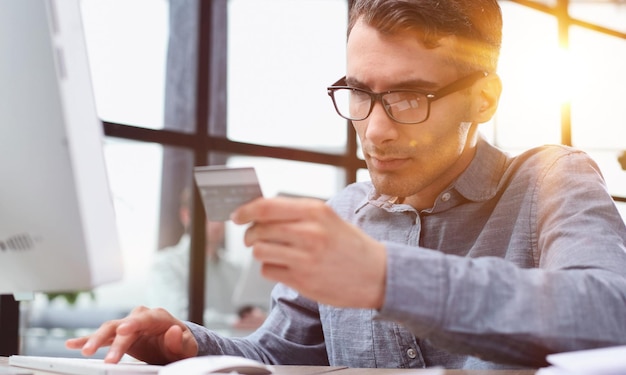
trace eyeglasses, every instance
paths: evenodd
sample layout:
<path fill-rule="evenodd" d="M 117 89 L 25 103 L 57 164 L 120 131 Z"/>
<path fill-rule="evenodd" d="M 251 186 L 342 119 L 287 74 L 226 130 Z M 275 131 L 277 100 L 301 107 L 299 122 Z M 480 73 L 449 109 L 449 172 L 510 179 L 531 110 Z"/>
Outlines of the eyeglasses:
<path fill-rule="evenodd" d="M 377 93 L 358 88 L 347 86 L 344 76 L 327 89 L 337 112 L 341 117 L 349 120 L 358 121 L 366 119 L 372 112 L 375 102 L 380 101 L 388 116 L 397 123 L 404 124 L 417 124 L 426 121 L 429 116 L 431 103 L 450 94 L 472 86 L 476 81 L 487 76 L 487 72 L 479 71 L 459 79 L 446 86 L 434 92 L 419 90 L 393 90 Z"/>

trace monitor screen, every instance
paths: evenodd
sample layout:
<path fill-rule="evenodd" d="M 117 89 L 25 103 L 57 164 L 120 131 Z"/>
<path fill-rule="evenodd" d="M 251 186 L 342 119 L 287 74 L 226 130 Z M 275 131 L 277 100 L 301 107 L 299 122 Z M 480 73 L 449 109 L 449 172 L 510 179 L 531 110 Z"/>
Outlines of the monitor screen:
<path fill-rule="evenodd" d="M 0 0 L 0 129 L 0 294 L 35 292 L 90 290 L 95 286 L 122 279 L 122 262 L 113 206 L 104 160 L 102 123 L 97 117 L 78 0 Z"/>

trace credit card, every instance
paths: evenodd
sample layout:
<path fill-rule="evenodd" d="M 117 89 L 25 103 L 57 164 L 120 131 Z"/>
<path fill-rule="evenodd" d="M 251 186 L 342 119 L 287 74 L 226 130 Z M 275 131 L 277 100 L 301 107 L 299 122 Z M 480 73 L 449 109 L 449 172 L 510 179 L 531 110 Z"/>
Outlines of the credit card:
<path fill-rule="evenodd" d="M 263 195 L 262 193 L 254 167 L 203 166 L 194 168 L 194 175 L 196 184 L 200 191 L 207 218 L 212 221 L 224 221 L 228 220 L 231 213 L 238 207 Z"/>

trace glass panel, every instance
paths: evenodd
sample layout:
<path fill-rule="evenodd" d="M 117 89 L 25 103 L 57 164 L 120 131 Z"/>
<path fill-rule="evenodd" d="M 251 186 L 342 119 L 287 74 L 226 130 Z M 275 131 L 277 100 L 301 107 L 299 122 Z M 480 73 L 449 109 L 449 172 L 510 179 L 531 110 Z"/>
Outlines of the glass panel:
<path fill-rule="evenodd" d="M 160 205 L 162 160 L 163 147 L 157 144 L 109 138 L 104 146 L 111 188 L 113 195 L 125 266 L 125 277 L 122 283 L 100 287 L 96 292 L 99 304 L 132 307 L 144 301 L 146 276 L 149 266 L 148 260 L 157 247 L 158 219 Z"/>
<path fill-rule="evenodd" d="M 193 164 L 193 154 L 191 150 L 175 147 L 163 147 L 162 178 L 156 183 L 160 185 L 160 202 L 158 243 L 153 247 L 152 258 L 147 276 L 149 281 L 146 289 L 147 305 L 163 307 L 175 316 L 181 319 L 188 319 L 188 298 L 190 242 L 189 234 L 192 227 L 192 210 L 193 178 L 192 174 Z"/>
<path fill-rule="evenodd" d="M 230 0 L 229 4 L 228 77 L 228 137 L 237 141 L 335 152 L 343 150 L 346 140 L 346 122 L 336 114 L 325 88 L 345 73 L 345 41 L 347 18 L 347 4 L 345 0 L 303 0 L 299 1 L 283 0 Z"/>
<path fill-rule="evenodd" d="M 503 90 L 498 111 L 494 119 L 496 145 L 513 151 L 547 143 L 560 143 L 560 108 L 563 98 L 559 77 L 560 73 L 557 25 L 553 17 L 516 4 L 507 2 L 501 4 L 504 20 L 502 49 L 498 72 L 503 82 Z"/>
<path fill-rule="evenodd" d="M 79 352 L 66 350 L 63 343 L 67 338 L 85 334 L 95 329 L 104 321 L 123 317 L 134 307 L 139 304 L 147 304 L 146 291 L 148 272 L 152 255 L 156 247 L 158 210 L 159 210 L 162 147 L 154 144 L 112 139 L 106 139 L 105 153 L 110 185 L 112 192 L 122 251 L 124 270 L 123 280 L 96 288 L 92 293 L 82 293 L 72 305 L 62 298 L 56 298 L 49 301 L 45 294 L 38 294 L 32 302 L 26 303 L 23 309 L 24 325 L 22 344 L 22 353 L 29 355 L 80 356 Z M 95 357 L 103 357 L 107 349 L 101 349 Z"/>
<path fill-rule="evenodd" d="M 102 120 L 156 129 L 163 127 L 164 78 L 168 28 L 168 1 L 140 0 L 82 0 L 83 18 L 98 113 Z M 138 19 L 141 24 L 138 28 Z"/>
<path fill-rule="evenodd" d="M 611 194 L 626 197 L 626 174 L 617 160 L 622 150 L 626 149 L 626 128 L 623 123 L 626 116 L 626 108 L 623 104 L 623 99 L 626 95 L 626 88 L 623 83 L 626 79 L 623 63 L 626 59 L 626 40 L 601 34 L 581 28 L 573 27 L 570 33 L 570 38 L 572 77 L 572 117 L 572 137 L 574 145 L 589 152 L 598 162 L 609 187 Z"/>
<path fill-rule="evenodd" d="M 569 12 L 571 17 L 596 24 L 604 27 L 622 32 L 626 32 L 626 5 L 623 1 L 611 0 L 579 1 L 570 1 Z"/>
<path fill-rule="evenodd" d="M 572 73 L 572 132 L 574 145 L 586 148 L 606 148 L 619 149 L 626 148 L 626 128 L 623 123 L 626 118 L 626 109 L 623 98 L 626 97 L 626 74 L 623 63 L 626 59 L 626 40 L 621 39 L 574 27 L 571 31 L 570 38 Z"/>

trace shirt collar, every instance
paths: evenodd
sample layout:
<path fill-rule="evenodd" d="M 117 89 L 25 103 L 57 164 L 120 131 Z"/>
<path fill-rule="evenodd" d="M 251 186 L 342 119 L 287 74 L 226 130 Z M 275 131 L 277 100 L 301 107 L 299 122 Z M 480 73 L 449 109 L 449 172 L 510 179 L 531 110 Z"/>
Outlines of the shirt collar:
<path fill-rule="evenodd" d="M 473 201 L 484 201 L 493 198 L 497 192 L 503 175 L 512 159 L 505 153 L 488 142 L 481 136 L 478 141 L 477 146 L 476 153 L 471 163 L 466 169 L 451 186 L 467 199 Z"/>

